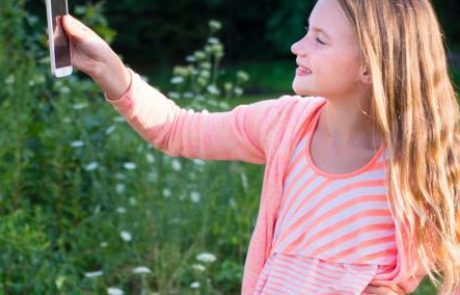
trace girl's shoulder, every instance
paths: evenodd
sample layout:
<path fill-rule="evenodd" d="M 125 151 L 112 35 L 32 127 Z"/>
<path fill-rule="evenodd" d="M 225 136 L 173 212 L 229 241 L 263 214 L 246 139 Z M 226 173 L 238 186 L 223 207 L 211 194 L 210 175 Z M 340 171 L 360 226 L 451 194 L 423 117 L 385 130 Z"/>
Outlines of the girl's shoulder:
<path fill-rule="evenodd" d="M 326 101 L 327 100 L 323 97 L 315 96 L 309 96 L 289 95 L 283 95 L 278 98 L 280 102 L 288 104 L 298 103 L 300 104 L 311 105 L 320 104 Z"/>
<path fill-rule="evenodd" d="M 313 96 L 284 95 L 286 96 L 281 96 L 278 100 L 280 105 L 280 109 L 282 109 L 290 116 L 292 115 L 296 117 L 300 117 L 306 119 L 311 115 L 313 115 L 320 107 L 326 103 L 326 99 L 322 97 Z"/>
<path fill-rule="evenodd" d="M 277 105 L 277 107 L 280 111 L 290 113 L 295 112 L 304 113 L 308 110 L 315 110 L 326 102 L 326 99 L 322 97 L 312 96 L 285 95 L 278 97 L 280 98 L 269 100 Z"/>

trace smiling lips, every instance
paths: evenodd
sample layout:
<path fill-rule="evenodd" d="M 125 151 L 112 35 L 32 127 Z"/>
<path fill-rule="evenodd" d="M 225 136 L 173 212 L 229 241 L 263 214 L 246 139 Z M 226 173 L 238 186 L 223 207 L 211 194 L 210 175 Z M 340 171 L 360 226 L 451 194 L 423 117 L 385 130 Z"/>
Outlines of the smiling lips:
<path fill-rule="evenodd" d="M 310 69 L 299 66 L 296 71 L 296 75 L 299 76 L 307 76 L 311 74 L 313 72 Z"/>

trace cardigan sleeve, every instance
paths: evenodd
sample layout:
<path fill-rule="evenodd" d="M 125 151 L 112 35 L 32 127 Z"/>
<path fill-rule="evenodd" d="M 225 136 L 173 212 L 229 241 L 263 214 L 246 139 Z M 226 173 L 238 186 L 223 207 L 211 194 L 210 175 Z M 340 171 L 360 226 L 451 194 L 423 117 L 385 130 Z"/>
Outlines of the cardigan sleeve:
<path fill-rule="evenodd" d="M 113 106 L 142 137 L 158 149 L 171 156 L 176 156 L 209 160 L 236 160 L 258 164 L 266 163 L 266 149 L 272 135 L 271 131 L 276 117 L 276 113 L 281 107 L 280 99 L 266 100 L 247 105 L 241 105 L 230 111 L 210 113 L 206 111 L 198 112 L 181 108 L 157 90 L 148 84 L 136 73 L 129 69 L 132 77 L 132 82 L 126 93 L 117 99 L 111 99 L 105 93 L 105 97 Z"/>

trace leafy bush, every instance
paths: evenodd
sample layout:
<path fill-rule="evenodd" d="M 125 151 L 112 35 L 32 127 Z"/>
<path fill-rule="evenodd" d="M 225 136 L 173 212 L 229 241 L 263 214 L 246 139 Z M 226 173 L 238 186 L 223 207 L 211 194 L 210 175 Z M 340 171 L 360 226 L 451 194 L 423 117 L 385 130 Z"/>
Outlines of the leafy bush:
<path fill-rule="evenodd" d="M 37 27 L 37 18 L 25 12 L 23 1 L 4 0 L 0 4 L 0 80 L 5 85 L 0 90 L 1 125 L 0 138 L 0 230 L 0 294 L 102 294 L 119 288 L 133 294 L 154 291 L 163 294 L 211 293 L 222 292 L 233 294 L 239 291 L 244 257 L 254 219 L 262 172 L 260 167 L 237 163 L 207 162 L 169 157 L 155 150 L 134 133 L 107 104 L 93 82 L 78 75 L 56 81 L 50 76 L 48 52 L 44 30 Z M 193 71 L 178 91 L 193 93 L 193 97 L 180 99 L 178 104 L 216 111 L 230 108 L 230 102 L 210 89 L 210 85 L 230 97 L 243 92 L 239 83 L 249 78 L 241 72 L 230 89 L 221 79 L 219 65 L 225 48 L 213 34 L 207 42 L 217 50 L 212 53 L 205 47 L 205 59 L 186 65 L 195 68 L 201 78 L 203 69 L 211 71 L 206 84 L 199 82 Z M 95 4 L 76 9 L 85 22 L 95 26 L 100 34 L 110 42 L 116 33 L 107 26 L 101 5 Z M 211 22 L 212 34 L 217 33 L 218 22 Z M 203 259 L 203 252 L 218 260 Z M 248 178 L 257 186 L 248 186 Z M 211 67 L 204 67 L 201 62 L 208 63 Z"/>

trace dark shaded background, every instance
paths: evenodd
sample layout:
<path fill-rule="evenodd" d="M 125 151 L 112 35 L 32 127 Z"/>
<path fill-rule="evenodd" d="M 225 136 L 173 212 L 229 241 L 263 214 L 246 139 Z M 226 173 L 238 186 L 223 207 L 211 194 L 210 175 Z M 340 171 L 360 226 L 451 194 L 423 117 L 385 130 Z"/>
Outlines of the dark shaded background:
<path fill-rule="evenodd" d="M 209 19 L 215 19 L 223 22 L 223 30 L 220 36 L 226 48 L 225 62 L 230 63 L 247 60 L 256 61 L 290 58 L 290 45 L 302 36 L 308 15 L 315 1 L 311 0 L 252 0 L 248 1 L 238 0 L 177 0 L 173 1 L 145 0 L 105 1 L 105 14 L 111 26 L 118 33 L 113 44 L 114 49 L 133 64 L 144 64 L 148 63 L 173 64 L 183 60 L 184 56 L 199 48 L 203 42 L 208 30 L 207 24 Z M 446 33 L 448 46 L 453 51 L 460 51 L 460 0 L 433 1 Z M 45 19 L 45 7 L 43 1 L 29 1 L 27 7 L 34 13 Z M 72 15 L 76 6 L 92 2 L 84 0 L 68 0 Z"/>

